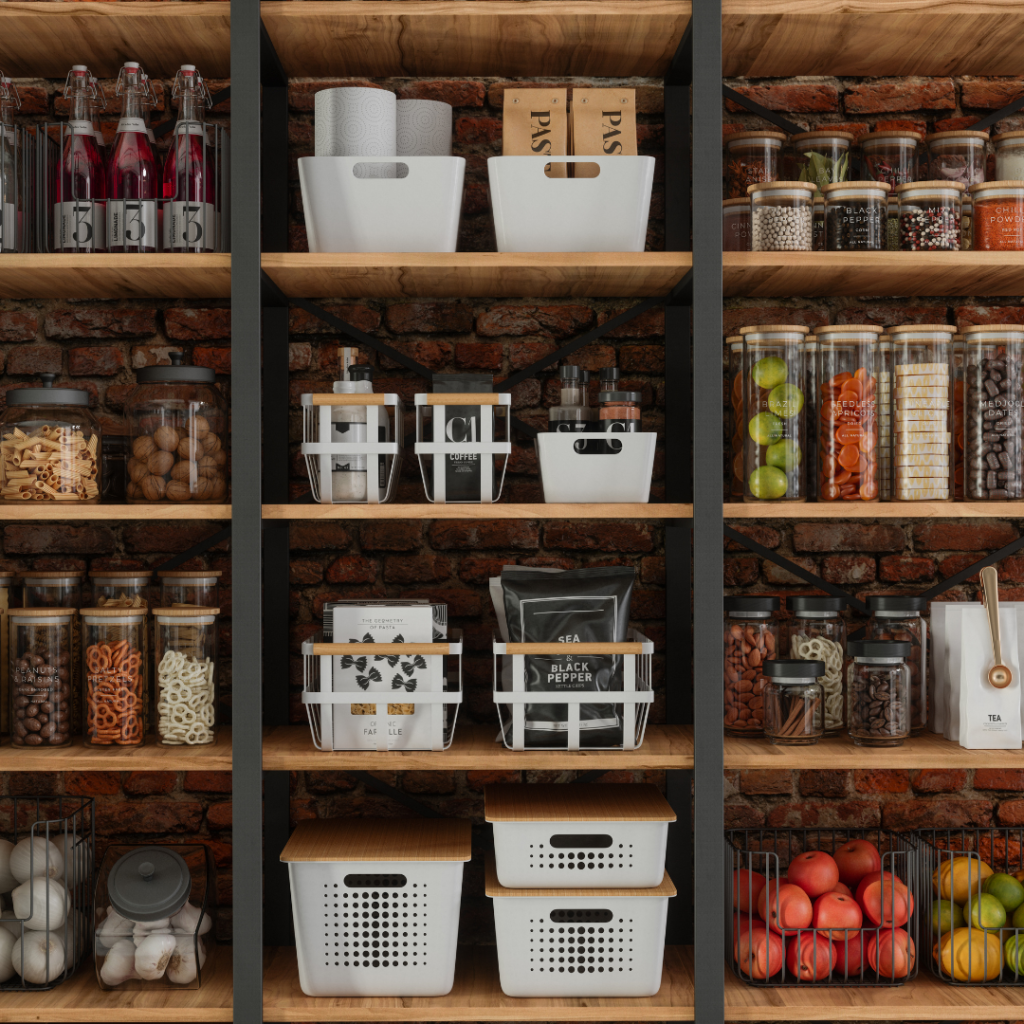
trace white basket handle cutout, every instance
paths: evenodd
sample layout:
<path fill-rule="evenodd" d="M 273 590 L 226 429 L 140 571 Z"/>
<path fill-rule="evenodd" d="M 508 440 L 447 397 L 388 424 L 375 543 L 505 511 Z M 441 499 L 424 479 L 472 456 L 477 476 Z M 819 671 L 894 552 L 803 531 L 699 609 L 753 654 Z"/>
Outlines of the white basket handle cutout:
<path fill-rule="evenodd" d="M 356 163 L 351 168 L 354 177 L 361 180 L 374 179 L 401 179 L 409 176 L 409 167 L 408 163 L 392 160 L 369 160 Z"/>

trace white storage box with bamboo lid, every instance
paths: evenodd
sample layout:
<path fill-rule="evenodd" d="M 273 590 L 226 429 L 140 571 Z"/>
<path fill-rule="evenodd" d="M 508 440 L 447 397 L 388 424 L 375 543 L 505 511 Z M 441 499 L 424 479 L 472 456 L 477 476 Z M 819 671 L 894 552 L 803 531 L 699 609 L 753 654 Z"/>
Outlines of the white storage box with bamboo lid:
<path fill-rule="evenodd" d="M 643 888 L 660 886 L 664 873 L 668 824 L 677 820 L 673 808 L 653 784 L 491 784 L 485 788 L 485 819 L 493 825 L 497 880 L 507 888 L 599 888 L 620 887 Z"/>
<path fill-rule="evenodd" d="M 486 893 L 493 900 L 501 990 L 508 996 L 524 998 L 564 997 L 651 997 L 661 989 L 668 901 L 677 891 L 667 873 L 655 888 L 557 889 L 513 889 L 500 885 L 493 858 L 487 858 Z"/>
<path fill-rule="evenodd" d="M 449 819 L 344 819 L 301 821 L 282 852 L 280 860 L 289 866 L 300 985 L 305 995 L 317 997 L 435 997 L 447 994 L 453 986 L 464 863 L 471 857 L 471 829 L 468 821 Z"/>

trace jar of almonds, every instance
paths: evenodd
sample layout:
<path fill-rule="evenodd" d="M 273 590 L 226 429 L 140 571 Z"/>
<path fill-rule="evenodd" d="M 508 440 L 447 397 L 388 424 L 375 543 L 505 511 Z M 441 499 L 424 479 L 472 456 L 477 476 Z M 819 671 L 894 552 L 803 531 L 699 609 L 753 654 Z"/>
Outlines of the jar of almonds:
<path fill-rule="evenodd" d="M 215 382 L 215 372 L 208 368 L 182 365 L 180 353 L 171 353 L 171 365 L 147 367 L 137 372 L 137 386 L 126 401 L 126 416 L 130 428 L 131 450 L 128 466 L 127 498 L 130 503 L 183 502 L 223 503 L 228 500 L 227 412 L 224 398 Z"/>

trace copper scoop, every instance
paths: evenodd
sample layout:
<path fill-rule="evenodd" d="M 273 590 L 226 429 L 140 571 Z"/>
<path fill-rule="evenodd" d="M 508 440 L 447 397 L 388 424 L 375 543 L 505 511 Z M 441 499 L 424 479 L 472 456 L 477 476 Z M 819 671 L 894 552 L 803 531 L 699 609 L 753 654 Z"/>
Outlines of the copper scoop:
<path fill-rule="evenodd" d="M 990 566 L 983 569 L 980 573 L 983 587 L 983 602 L 987 613 L 995 664 L 988 670 L 988 681 L 995 688 L 1005 688 L 1012 683 L 1012 670 L 1002 663 L 998 595 L 998 577 L 996 569 Z"/>

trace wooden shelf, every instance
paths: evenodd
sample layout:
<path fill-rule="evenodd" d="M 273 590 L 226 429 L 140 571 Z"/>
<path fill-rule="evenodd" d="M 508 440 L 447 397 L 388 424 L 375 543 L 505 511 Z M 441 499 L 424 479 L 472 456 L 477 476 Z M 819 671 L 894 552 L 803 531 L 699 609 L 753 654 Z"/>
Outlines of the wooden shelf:
<path fill-rule="evenodd" d="M 305 725 L 278 727 L 264 731 L 263 766 L 265 770 L 443 770 L 464 771 L 487 770 L 627 770 L 692 769 L 694 765 L 693 726 L 648 726 L 642 747 L 634 751 L 511 751 L 495 741 L 497 725 L 457 725 L 452 746 L 446 751 L 399 751 L 387 752 L 365 751 L 320 752 L 313 745 L 309 728 Z"/>
<path fill-rule="evenodd" d="M 197 990 L 175 990 L 153 987 L 145 991 L 100 991 L 91 959 L 82 965 L 73 977 L 52 991 L 18 993 L 10 991 L 0 992 L 0 1022 L 76 1022 L 137 1022 L 150 1021 L 175 1022 L 232 1022 L 232 952 L 229 947 L 213 948 L 203 972 L 203 986 Z"/>
<path fill-rule="evenodd" d="M 918 946 L 918 977 L 903 986 L 850 988 L 769 987 L 748 985 L 736 977 L 727 965 L 725 969 L 725 1020 L 730 1022 L 747 1021 L 805 1020 L 822 1021 L 863 1021 L 1012 1020 L 1021 1017 L 1024 1006 L 1024 986 L 993 988 L 975 985 L 950 986 L 931 975 L 924 958 L 928 953 Z"/>
<path fill-rule="evenodd" d="M 276 253 L 262 255 L 262 267 L 279 287 L 290 297 L 521 297 L 643 297 L 667 295 L 692 267 L 692 253 L 561 253 L 345 254 Z"/>
<path fill-rule="evenodd" d="M 604 998 L 516 999 L 505 996 L 500 989 L 496 953 L 494 947 L 465 946 L 458 950 L 455 979 L 451 994 L 436 998 L 313 998 L 305 996 L 299 987 L 295 948 L 267 950 L 264 977 L 264 1020 L 281 1022 L 328 1021 L 382 1022 L 413 1021 L 659 1021 L 694 1020 L 693 951 L 690 947 L 666 947 L 664 980 L 660 992 L 652 998 Z"/>
<path fill-rule="evenodd" d="M 230 3 L 226 0 L 198 2 L 92 2 L 68 4 L 10 1 L 0 4 L 0 68 L 11 77 L 56 78 L 63 80 L 70 66 L 87 56 L 91 72 L 103 78 L 116 77 L 119 67 L 127 60 L 137 60 L 152 78 L 173 77 L 182 61 L 193 61 L 209 79 L 230 76 Z"/>
<path fill-rule="evenodd" d="M 154 736 L 149 736 L 143 747 L 87 747 L 79 736 L 70 746 L 59 748 L 13 747 L 8 740 L 0 747 L 0 772 L 37 771 L 153 771 L 216 770 L 228 771 L 232 769 L 231 731 L 229 727 L 220 727 L 214 744 L 192 747 L 161 746 Z"/>
<path fill-rule="evenodd" d="M 901 746 L 890 748 L 858 747 L 845 735 L 824 738 L 814 745 L 805 747 L 772 746 L 766 739 L 744 738 L 725 736 L 725 769 L 783 768 L 804 769 L 892 769 L 999 768 L 1024 767 L 1024 752 L 1004 750 L 968 750 L 940 735 L 928 732 L 909 739 Z"/>
<path fill-rule="evenodd" d="M 175 503 L 149 504 L 75 504 L 73 508 L 64 502 L 41 503 L 11 502 L 0 502 L 0 521 L 55 520 L 59 521 L 78 520 L 230 520 L 232 516 L 232 506 L 223 504 Z"/>
<path fill-rule="evenodd" d="M 1024 7 L 1012 0 L 803 0 L 723 0 L 723 52 L 725 76 L 770 77 L 808 75 L 850 76 L 971 75 L 998 76 L 1018 74 L 1024 59 Z"/>
<path fill-rule="evenodd" d="M 835 252 L 723 253 L 724 295 L 750 297 L 817 297 L 874 295 L 897 296 L 1000 296 L 1021 294 L 1024 275 L 1024 252 L 992 252 L 967 251 L 923 253 L 901 252 Z"/>
<path fill-rule="evenodd" d="M 452 75 L 465 76 L 664 76 L 690 19 L 691 3 L 686 0 L 594 0 L 465 0 L 362 0 L 358 4 L 311 0 L 298 4 L 285 0 L 265 0 L 261 5 L 262 18 L 288 76 L 336 76 L 342 68 L 346 75 L 375 77 Z"/>
<path fill-rule="evenodd" d="M 737 519 L 832 519 L 836 520 L 861 519 L 974 518 L 1024 517 L 1024 502 L 967 502 L 963 501 L 945 502 L 863 502 L 844 501 L 840 502 L 790 502 L 724 503 L 724 517 L 727 521 Z"/>
<path fill-rule="evenodd" d="M 455 519 L 475 521 L 489 519 L 592 519 L 607 518 L 655 520 L 659 519 L 692 518 L 693 504 L 553 504 L 522 504 L 504 503 L 490 504 L 386 504 L 378 505 L 358 504 L 324 505 L 312 504 L 263 505 L 263 518 L 302 520 L 329 519 Z"/>
<path fill-rule="evenodd" d="M 229 254 L 100 254 L 22 254 L 0 261 L 0 298 L 229 298 L 231 291 L 231 258 Z M 119 7 L 119 3 L 92 3 L 54 4 L 33 2 L 24 4 L 0 3 L 0 39 L 5 29 L 3 12 L 9 6 L 28 7 L 34 9 L 70 9 Z M 194 3 L 182 2 L 153 4 L 125 2 L 124 6 L 158 6 L 163 8 L 220 6 L 219 2 Z"/>

